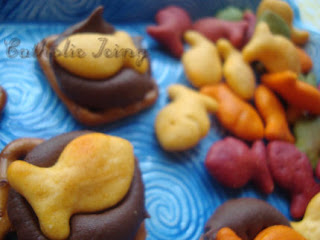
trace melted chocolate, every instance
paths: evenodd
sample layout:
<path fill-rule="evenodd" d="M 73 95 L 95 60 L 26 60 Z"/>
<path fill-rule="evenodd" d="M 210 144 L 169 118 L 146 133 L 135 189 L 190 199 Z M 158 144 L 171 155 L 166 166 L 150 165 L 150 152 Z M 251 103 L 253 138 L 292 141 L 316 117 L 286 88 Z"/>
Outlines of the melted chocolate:
<path fill-rule="evenodd" d="M 99 6 L 89 17 L 89 18 L 71 27 L 61 34 L 52 46 L 50 56 L 50 61 L 60 88 L 69 98 L 81 106 L 95 110 L 103 110 L 118 107 L 124 107 L 136 102 L 142 101 L 148 92 L 156 88 L 155 84 L 151 77 L 150 68 L 145 74 L 141 74 L 130 68 L 124 68 L 114 76 L 99 80 L 91 80 L 77 76 L 67 71 L 56 62 L 53 56 L 56 46 L 64 39 L 70 35 L 83 32 L 90 33 L 112 34 L 115 30 L 112 26 L 104 21 L 102 16 L 103 8 Z M 140 49 L 140 42 L 134 39 L 135 45 Z M 145 50 L 142 54 L 146 54 Z M 148 57 L 146 60 L 149 61 Z"/>
<path fill-rule="evenodd" d="M 134 175 L 130 190 L 122 201 L 114 207 L 97 213 L 77 214 L 73 216 L 70 221 L 71 228 L 71 232 L 68 239 L 73 240 L 100 240 L 104 239 L 121 240 L 133 240 L 141 224 L 147 216 L 144 204 L 144 188 L 138 164 L 136 160 Z M 8 207 L 8 212 L 9 218 L 17 233 L 19 240 L 48 240 L 40 230 L 38 220 L 34 212 L 28 202 L 17 192 L 11 189 L 9 194 Z M 90 132 L 84 131 L 78 131 L 61 135 L 45 142 L 36 147 L 28 154 L 24 160 L 37 166 L 44 167 L 49 167 L 54 165 L 66 145 L 75 138 Z"/>
<path fill-rule="evenodd" d="M 270 226 L 277 225 L 282 225 L 291 226 L 287 219 L 279 211 L 269 204 L 261 200 L 252 198 L 239 198 L 241 199 L 230 200 L 220 206 L 210 218 L 206 224 L 205 228 L 205 232 L 203 236 L 203 240 L 216 240 L 216 235 L 220 229 L 224 227 L 228 227 L 235 231 L 238 236 L 243 240 L 253 240 L 259 232 L 266 228 Z"/>

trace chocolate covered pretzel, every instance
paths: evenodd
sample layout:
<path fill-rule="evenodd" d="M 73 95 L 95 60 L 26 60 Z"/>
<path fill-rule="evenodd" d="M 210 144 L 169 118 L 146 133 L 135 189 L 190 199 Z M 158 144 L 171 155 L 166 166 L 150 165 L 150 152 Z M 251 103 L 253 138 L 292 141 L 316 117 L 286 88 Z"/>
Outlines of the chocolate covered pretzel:
<path fill-rule="evenodd" d="M 97 125 L 109 123 L 136 113 L 150 106 L 156 101 L 158 94 L 158 89 L 156 84 L 151 75 L 149 59 L 146 53 L 147 52 L 140 48 L 140 38 L 131 38 L 130 48 L 125 45 L 121 45 L 123 42 L 115 40 L 113 45 L 111 43 L 114 36 L 120 32 L 115 31 L 114 27 L 103 20 L 103 7 L 98 7 L 87 19 L 69 28 L 61 34 L 47 37 L 37 45 L 36 50 L 38 60 L 51 86 L 58 96 L 66 106 L 75 119 L 86 125 Z M 95 51 L 84 53 L 82 48 L 72 49 L 72 42 L 67 40 L 73 37 L 83 38 L 85 34 L 91 37 L 96 36 L 95 43 L 99 44 Z M 96 61 L 106 61 L 106 66 L 98 68 L 96 63 L 88 64 L 81 62 L 86 67 L 82 67 L 78 64 L 71 61 L 80 61 L 83 55 Z M 120 58 L 124 58 L 124 63 L 122 67 L 112 66 L 107 62 L 114 61 L 117 65 Z M 115 69 L 111 74 L 102 75 L 99 71 L 105 72 L 106 68 Z M 148 66 L 144 71 L 139 71 L 140 64 L 144 64 Z M 140 56 L 139 62 L 134 62 L 134 57 Z M 96 44 L 88 45 L 90 48 Z M 77 74 L 80 70 L 82 76 Z M 130 49 L 134 47 L 136 51 Z M 105 49 L 108 45 L 112 46 Z"/>

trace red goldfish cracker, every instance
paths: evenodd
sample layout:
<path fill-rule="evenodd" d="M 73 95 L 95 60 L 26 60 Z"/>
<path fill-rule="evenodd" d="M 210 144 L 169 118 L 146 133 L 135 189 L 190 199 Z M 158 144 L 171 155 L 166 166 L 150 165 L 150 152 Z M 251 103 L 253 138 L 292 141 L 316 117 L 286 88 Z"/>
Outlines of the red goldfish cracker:
<path fill-rule="evenodd" d="M 317 165 L 317 166 L 315 170 L 315 174 L 318 179 L 320 179 L 320 158 Z"/>
<path fill-rule="evenodd" d="M 244 20 L 247 21 L 248 25 L 248 27 L 246 35 L 244 41 L 244 45 L 248 43 L 253 35 L 254 33 L 255 28 L 257 20 L 255 14 L 249 10 L 248 10 L 244 12 L 243 17 Z"/>
<path fill-rule="evenodd" d="M 285 71 L 283 72 L 266 74 L 261 77 L 262 82 L 267 86 L 278 93 L 290 104 L 296 107 L 309 112 L 313 114 L 320 114 L 320 91 L 311 85 L 299 80 L 297 74 L 291 71 Z"/>
<path fill-rule="evenodd" d="M 254 240 L 308 240 L 301 235 L 293 229 L 287 226 L 279 225 L 276 225 L 269 227 L 260 232 L 255 238 Z"/>
<path fill-rule="evenodd" d="M 158 24 L 157 26 L 147 26 L 147 33 L 155 39 L 166 47 L 175 57 L 180 58 L 183 53 L 183 48 L 182 37 L 184 32 L 190 28 L 191 28 L 192 24 L 191 18 L 185 10 L 181 8 L 173 6 L 169 6 L 169 7 L 162 9 L 158 12 L 156 16 L 156 20 Z"/>
<path fill-rule="evenodd" d="M 206 86 L 201 89 L 201 93 L 209 96 L 217 100 L 219 104 L 218 110 L 216 114 L 219 120 L 223 126 L 235 135 L 245 140 L 251 141 L 256 140 L 263 138 L 264 132 L 264 128 L 263 123 L 260 117 L 254 108 L 233 93 L 226 84 L 221 83 L 221 84 Z"/>
<path fill-rule="evenodd" d="M 214 42 L 222 38 L 228 39 L 234 47 L 239 48 L 243 46 L 246 37 L 246 33 L 248 28 L 248 23 L 244 20 L 237 22 L 227 21 L 211 17 L 206 17 L 208 18 L 203 18 L 197 21 L 193 25 L 193 30 L 194 30 L 202 34 L 209 39 Z"/>
<path fill-rule="evenodd" d="M 311 58 L 306 52 L 306 51 L 299 47 L 297 47 L 297 49 L 300 61 L 301 68 L 301 72 L 305 74 L 310 72 L 313 67 L 313 63 Z"/>
<path fill-rule="evenodd" d="M 266 125 L 265 132 L 265 138 L 269 140 L 281 140 L 289 142 L 294 143 L 295 140 L 289 129 L 285 111 L 281 103 L 277 98 L 275 94 L 268 88 L 261 84 L 256 90 L 255 95 L 255 104 L 259 112 L 264 120 Z"/>
<path fill-rule="evenodd" d="M 231 137 L 226 137 L 225 139 L 215 142 L 210 149 L 205 160 L 205 164 L 206 168 L 211 175 L 223 185 L 232 188 L 240 188 L 246 185 L 251 180 L 258 186 L 261 191 L 267 194 L 271 193 L 274 188 L 273 181 L 267 165 L 267 158 L 266 149 L 262 141 L 258 141 L 254 143 L 251 150 L 242 140 Z M 237 170 L 241 168 L 241 171 Z"/>
<path fill-rule="evenodd" d="M 267 150 L 268 154 L 268 164 L 274 181 L 281 187 L 287 190 L 291 196 L 291 201 L 290 212 L 293 218 L 302 218 L 309 202 L 320 190 L 320 185 L 315 181 L 311 164 L 305 154 L 298 150 L 298 148 L 293 144 L 282 141 L 273 141 L 268 144 Z"/>
<path fill-rule="evenodd" d="M 231 229 L 227 227 L 223 227 L 225 228 L 221 228 L 218 232 L 216 236 L 216 240 L 243 240 L 239 237 L 238 237 L 236 233 Z"/>

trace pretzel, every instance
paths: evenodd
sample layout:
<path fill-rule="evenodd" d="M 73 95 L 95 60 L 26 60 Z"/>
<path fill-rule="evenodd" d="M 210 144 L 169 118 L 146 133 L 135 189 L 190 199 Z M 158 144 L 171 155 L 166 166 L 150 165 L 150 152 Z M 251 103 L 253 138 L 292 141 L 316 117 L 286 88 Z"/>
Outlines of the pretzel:
<path fill-rule="evenodd" d="M 7 101 L 7 94 L 5 90 L 0 86 L 0 113 L 1 113 L 5 106 Z"/>
<path fill-rule="evenodd" d="M 37 138 L 21 138 L 16 140 L 15 140 L 10 143 L 4 148 L 0 154 L 0 239 L 4 239 L 5 235 L 11 230 L 11 224 L 8 217 L 7 211 L 7 207 L 8 195 L 10 187 L 7 178 L 7 169 L 10 164 L 14 161 L 18 159 L 22 159 L 35 147 L 40 144 L 45 140 Z M 0 92 L 0 103 L 1 105 L 2 96 Z"/>

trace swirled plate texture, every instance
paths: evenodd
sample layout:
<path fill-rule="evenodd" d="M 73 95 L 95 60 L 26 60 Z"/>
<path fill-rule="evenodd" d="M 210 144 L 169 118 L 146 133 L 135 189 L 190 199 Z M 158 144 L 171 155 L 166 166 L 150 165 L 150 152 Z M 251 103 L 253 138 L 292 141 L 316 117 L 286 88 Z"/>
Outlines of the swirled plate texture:
<path fill-rule="evenodd" d="M 148 240 L 194 240 L 199 239 L 206 221 L 218 206 L 228 199 L 249 196 L 264 199 L 277 208 L 289 218 L 289 207 L 288 196 L 277 188 L 273 194 L 266 196 L 259 193 L 250 185 L 240 190 L 232 190 L 224 188 L 207 173 L 204 166 L 204 160 L 209 147 L 216 141 L 224 136 L 224 132 L 216 121 L 212 118 L 212 128 L 207 137 L 194 149 L 181 153 L 167 153 L 160 148 L 154 133 L 154 122 L 157 112 L 169 102 L 166 91 L 168 86 L 174 83 L 180 83 L 188 85 L 181 63 L 168 54 L 153 40 L 146 34 L 145 27 L 153 22 L 154 16 L 157 10 L 170 4 L 179 5 L 187 9 L 194 20 L 203 16 L 211 16 L 218 10 L 230 4 L 243 8 L 256 9 L 259 0 L 200 0 L 165 0 L 161 1 L 145 0 L 112 0 L 108 1 L 94 0 L 90 1 L 82 0 L 77 1 L 69 0 L 64 1 L 10 0 L 0 0 L 0 79 L 0 83 L 8 92 L 8 101 L 0 123 L 0 146 L 1 150 L 9 142 L 20 137 L 38 137 L 47 139 L 66 132 L 86 128 L 75 121 L 50 87 L 36 59 L 32 54 L 35 44 L 49 35 L 61 33 L 69 26 L 85 18 L 97 5 L 101 4 L 105 6 L 105 20 L 113 22 L 118 29 L 127 31 L 131 34 L 143 36 L 143 47 L 149 50 L 152 61 L 153 76 L 156 80 L 160 88 L 160 96 L 154 106 L 136 115 L 106 126 L 90 129 L 126 138 L 133 143 L 136 155 L 139 159 L 145 185 L 146 206 L 151 218 L 146 221 L 148 233 Z M 320 35 L 316 30 L 316 25 L 306 25 L 301 21 L 298 6 L 293 0 L 287 0 L 295 10 L 295 26 L 311 31 L 311 39 L 306 48 L 311 57 L 315 60 L 320 58 Z M 316 64 L 313 71 L 320 77 L 320 64 Z M 307 7 L 307 1 L 303 0 L 301 4 Z"/>

